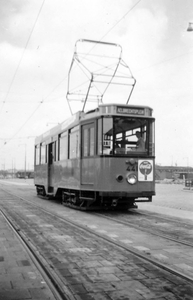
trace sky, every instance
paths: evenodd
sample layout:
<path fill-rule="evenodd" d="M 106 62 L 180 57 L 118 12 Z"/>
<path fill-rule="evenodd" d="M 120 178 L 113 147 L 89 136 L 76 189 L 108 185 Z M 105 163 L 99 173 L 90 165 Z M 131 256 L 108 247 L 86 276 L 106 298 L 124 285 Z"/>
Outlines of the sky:
<path fill-rule="evenodd" d="M 156 163 L 162 165 L 193 166 L 193 137 L 191 128 L 192 124 L 193 105 L 193 32 L 187 32 L 189 22 L 193 22 L 193 0 L 187 0 L 84 0 L 40 0 L 0 0 L 0 169 L 24 168 L 26 162 L 27 169 L 33 169 L 34 151 L 34 141 L 36 137 L 71 116 L 71 114 L 66 98 L 68 83 L 68 75 L 77 39 L 88 39 L 119 44 L 122 48 L 122 57 L 129 67 L 136 80 L 136 84 L 129 103 L 133 105 L 146 105 L 153 108 L 153 115 L 156 120 Z"/>

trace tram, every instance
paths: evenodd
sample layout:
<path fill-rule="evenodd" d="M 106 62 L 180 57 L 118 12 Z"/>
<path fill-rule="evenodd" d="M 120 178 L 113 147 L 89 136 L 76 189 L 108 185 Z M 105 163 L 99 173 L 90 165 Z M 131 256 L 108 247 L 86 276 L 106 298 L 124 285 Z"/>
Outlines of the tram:
<path fill-rule="evenodd" d="M 154 125 L 155 121 L 152 115 L 152 108 L 145 106 L 122 105 L 116 104 L 108 104 L 106 105 L 100 105 L 94 110 L 86 112 L 79 112 L 61 124 L 58 125 L 44 134 L 36 138 L 35 145 L 35 184 L 38 195 L 60 197 L 65 205 L 81 209 L 126 208 L 135 207 L 137 201 L 152 201 L 152 196 L 155 195 L 155 152 Z M 139 139 L 143 139 L 144 143 L 140 146 Z M 136 137 L 140 134 L 140 138 Z"/>
<path fill-rule="evenodd" d="M 120 46 L 116 44 L 86 40 L 79 40 L 76 45 L 74 55 L 70 69 L 67 100 L 74 94 L 77 101 L 77 95 L 83 96 L 83 92 L 80 93 L 81 81 L 85 84 L 84 74 L 90 79 L 83 103 L 83 109 L 75 113 L 68 119 L 36 138 L 35 143 L 35 163 L 34 182 L 39 196 L 60 198 L 64 205 L 83 210 L 108 209 L 123 209 L 136 208 L 139 201 L 145 202 L 152 201 L 152 197 L 155 193 L 155 121 L 152 108 L 145 106 L 128 104 L 132 92 L 135 84 L 135 80 L 128 67 L 122 60 L 121 55 L 122 51 Z M 121 93 L 111 93 L 111 95 L 121 95 L 125 85 L 131 87 L 130 94 L 126 104 L 121 104 L 120 101 L 103 103 L 103 94 L 113 85 L 121 87 Z M 99 102 L 93 109 L 85 110 L 86 103 L 95 99 Z M 76 46 L 84 44 L 91 45 L 91 49 L 86 49 L 84 54 L 82 48 Z M 79 80 L 70 90 L 70 84 L 75 79 Z M 84 71 L 83 74 L 71 74 L 79 69 Z M 107 48 L 103 54 L 99 51 Z M 109 54 L 113 53 L 112 49 L 116 50 L 109 58 Z M 77 64 L 81 64 L 81 68 L 77 68 Z M 97 50 L 94 55 L 93 48 Z M 74 87 L 78 86 L 78 92 Z M 90 52 L 92 56 L 88 57 Z"/>

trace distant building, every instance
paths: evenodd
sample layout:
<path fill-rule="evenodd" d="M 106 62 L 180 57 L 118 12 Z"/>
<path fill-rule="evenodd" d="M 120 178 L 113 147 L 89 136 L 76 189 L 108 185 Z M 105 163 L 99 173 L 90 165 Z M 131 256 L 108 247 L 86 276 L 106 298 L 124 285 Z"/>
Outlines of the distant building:
<path fill-rule="evenodd" d="M 193 168 L 191 167 L 187 167 L 169 166 L 164 166 L 156 165 L 155 168 L 156 176 L 155 174 L 156 180 L 173 179 L 180 179 L 180 180 L 189 178 L 193 178 Z"/>
<path fill-rule="evenodd" d="M 21 179 L 24 178 L 29 179 L 30 178 L 34 178 L 34 172 L 32 171 L 25 171 L 27 172 L 23 171 L 17 171 L 16 173 L 16 177 Z"/>

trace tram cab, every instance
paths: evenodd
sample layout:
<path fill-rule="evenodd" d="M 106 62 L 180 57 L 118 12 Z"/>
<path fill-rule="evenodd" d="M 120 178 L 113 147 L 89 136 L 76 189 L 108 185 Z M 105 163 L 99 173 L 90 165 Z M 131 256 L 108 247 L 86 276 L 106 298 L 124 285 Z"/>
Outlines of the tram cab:
<path fill-rule="evenodd" d="M 86 112 L 79 112 L 69 120 L 57 126 L 53 129 L 36 139 L 35 152 L 36 152 L 35 167 L 35 183 L 38 194 L 57 196 L 61 196 L 63 203 L 83 209 L 114 207 L 135 207 L 135 202 L 140 201 L 151 201 L 152 197 L 155 193 L 155 164 L 154 119 L 152 116 L 152 111 L 151 107 L 111 104 L 100 105 L 94 110 Z"/>
<path fill-rule="evenodd" d="M 154 124 L 155 120 L 152 116 L 152 109 L 149 107 L 126 105 L 111 104 L 111 105 L 100 105 L 98 111 L 92 122 L 89 119 L 90 139 L 88 137 L 89 151 L 85 136 L 89 137 L 88 129 L 88 125 L 82 123 L 82 134 L 83 142 L 81 168 L 81 180 L 82 184 L 87 183 L 94 184 L 102 198 L 110 199 L 113 198 L 115 203 L 121 203 L 127 205 L 132 204 L 137 201 L 151 201 L 152 197 L 155 193 L 155 167 L 154 163 L 155 155 Z M 93 153 L 95 157 L 93 161 L 88 153 Z M 89 118 L 89 113 L 85 118 Z M 91 132 L 93 127 L 93 134 Z"/>

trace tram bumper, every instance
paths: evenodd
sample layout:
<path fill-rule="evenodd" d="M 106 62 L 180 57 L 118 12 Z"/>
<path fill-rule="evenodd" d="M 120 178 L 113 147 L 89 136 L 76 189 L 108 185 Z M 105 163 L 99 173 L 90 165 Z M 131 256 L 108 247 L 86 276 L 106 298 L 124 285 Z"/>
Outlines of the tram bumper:
<path fill-rule="evenodd" d="M 139 198 L 135 199 L 135 202 L 152 202 L 152 196 L 147 197 Z"/>
<path fill-rule="evenodd" d="M 137 200 L 138 202 L 147 201 L 152 201 L 152 196 L 156 195 L 155 194 L 155 192 L 150 192 L 144 191 L 146 192 L 129 192 L 131 193 L 125 192 L 99 192 L 99 196 L 104 197 L 119 199 L 122 198 L 134 198 L 136 202 Z"/>

